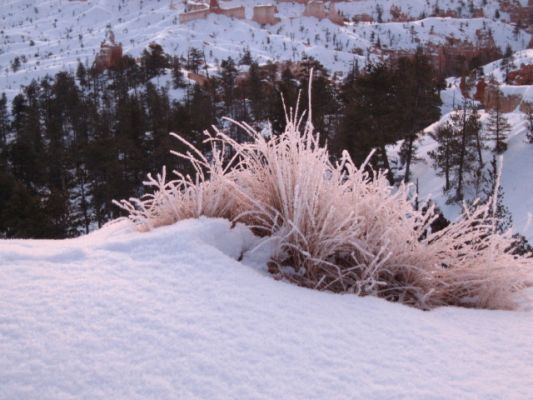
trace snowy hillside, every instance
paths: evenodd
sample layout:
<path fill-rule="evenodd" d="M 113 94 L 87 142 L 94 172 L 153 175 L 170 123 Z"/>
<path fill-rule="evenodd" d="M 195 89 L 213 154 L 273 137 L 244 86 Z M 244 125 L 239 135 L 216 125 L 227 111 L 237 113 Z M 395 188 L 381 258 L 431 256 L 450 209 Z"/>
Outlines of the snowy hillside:
<path fill-rule="evenodd" d="M 228 221 L 203 219 L 185 221 L 147 233 L 135 233 L 126 222 L 115 223 L 82 238 L 62 241 L 0 241 L 0 399 L 8 399 L 264 399 L 529 399 L 533 390 L 531 333 L 533 309 L 512 312 L 443 308 L 426 312 L 374 298 L 319 292 L 276 281 L 264 271 L 267 254 L 249 251 L 258 241 L 242 226 L 231 229 Z"/>
<path fill-rule="evenodd" d="M 505 83 L 505 68 L 503 67 L 502 60 L 498 60 L 483 67 L 483 71 L 484 75 L 490 78 L 494 78 L 500 85 L 500 89 L 504 95 L 517 95 L 521 97 L 523 102 L 533 103 L 533 85 L 510 85 Z M 527 49 L 513 54 L 513 69 L 517 69 L 524 65 L 529 66 L 533 65 L 533 49 Z"/>
<path fill-rule="evenodd" d="M 339 26 L 326 19 L 321 21 L 312 17 L 303 17 L 304 5 L 287 2 L 276 2 L 281 22 L 273 26 L 261 26 L 251 20 L 253 5 L 266 3 L 261 0 L 234 0 L 222 3 L 223 8 L 245 4 L 246 20 L 239 20 L 212 14 L 207 19 L 180 24 L 177 18 L 184 9 L 182 2 L 175 2 L 176 9 L 169 9 L 169 2 L 161 0 L 126 1 L 122 0 L 95 0 L 81 1 L 49 0 L 36 3 L 26 0 L 2 0 L 0 18 L 0 91 L 6 91 L 9 97 L 15 96 L 21 84 L 27 84 L 34 78 L 64 70 L 74 71 L 79 61 L 91 65 L 108 28 L 112 28 L 127 54 L 137 57 L 149 43 L 154 41 L 162 45 L 169 54 L 186 55 L 189 48 L 194 47 L 204 50 L 208 62 L 213 64 L 229 56 L 238 59 L 245 49 L 250 49 L 253 56 L 263 62 L 270 60 L 299 60 L 306 54 L 317 58 L 332 71 L 345 72 L 356 59 L 362 67 L 368 59 L 375 60 L 387 49 L 404 50 L 413 49 L 420 45 L 445 44 L 452 40 L 467 41 L 478 46 L 478 33 L 492 34 L 496 45 L 503 51 L 509 44 L 514 51 L 526 48 L 532 36 L 524 30 L 515 31 L 507 13 L 502 11 L 498 20 L 492 17 L 500 2 L 492 0 L 485 6 L 478 0 L 472 2 L 476 9 L 485 9 L 485 17 L 473 19 L 471 11 L 451 1 L 359 1 L 338 3 L 338 9 L 347 21 L 345 26 Z M 455 10 L 456 18 L 427 18 L 437 10 Z M 395 23 L 390 14 L 391 8 L 397 6 L 408 21 Z M 351 20 L 362 14 L 367 14 L 377 22 L 355 23 Z M 22 64 L 14 71 L 11 65 L 18 56 Z M 381 19 L 376 13 L 379 7 L 382 11 Z M 379 41 L 382 50 L 375 47 Z"/>
<path fill-rule="evenodd" d="M 520 111 L 520 106 L 526 102 L 533 103 L 533 85 L 510 85 L 505 83 L 502 60 L 498 60 L 483 67 L 485 79 L 493 79 L 499 84 L 499 88 L 504 96 L 515 95 L 521 99 L 513 111 L 504 114 L 511 126 L 507 139 L 508 148 L 503 154 L 503 163 L 502 186 L 504 193 L 504 203 L 512 213 L 513 221 L 513 231 L 522 233 L 531 243 L 533 239 L 533 190 L 530 165 L 533 154 L 533 145 L 527 141 L 527 115 Z M 430 197 L 435 200 L 448 218 L 453 219 L 459 215 L 462 207 L 452 204 L 447 204 L 447 196 L 443 194 L 444 178 L 436 173 L 428 153 L 435 150 L 437 144 L 430 134 L 440 125 L 449 119 L 454 107 L 460 106 L 464 99 L 460 86 L 460 78 L 449 78 L 447 82 L 448 86 L 441 94 L 443 104 L 441 108 L 443 114 L 441 120 L 426 129 L 426 134 L 419 138 L 417 154 L 419 158 L 415 164 L 413 170 L 414 177 L 418 180 L 419 188 L 422 198 Z M 487 125 L 489 117 L 487 110 L 480 110 L 481 121 L 483 125 L 482 136 L 486 141 L 487 148 L 482 155 L 489 164 L 492 156 L 488 139 Z M 515 69 L 523 65 L 533 65 L 533 50 L 529 49 L 517 53 L 513 55 Z M 470 198 L 475 197 L 475 193 L 470 193 Z"/>
<path fill-rule="evenodd" d="M 513 221 L 513 231 L 523 234 L 529 242 L 533 242 L 533 228 L 531 219 L 533 215 L 533 187 L 531 183 L 531 174 L 530 165 L 533 154 L 533 145 L 526 141 L 526 124 L 523 113 L 516 112 L 505 114 L 513 128 L 507 139 L 508 149 L 503 155 L 503 163 L 502 186 L 504 193 L 504 203 L 512 213 Z M 437 144 L 428 134 L 418 141 L 418 154 L 420 158 L 413 167 L 413 176 L 418 179 L 420 194 L 422 198 L 430 197 L 435 200 L 447 218 L 454 219 L 459 215 L 462 207 L 452 204 L 447 204 L 447 197 L 442 191 L 444 184 L 444 178 L 438 176 L 432 166 L 434 162 L 429 158 L 428 153 L 436 148 Z M 490 161 L 490 151 L 484 151 L 485 160 Z M 482 113 L 482 121 L 486 123 L 488 117 L 487 113 Z M 448 114 L 443 117 L 443 122 L 449 118 Z M 470 194 L 470 198 L 475 196 L 474 192 Z"/>

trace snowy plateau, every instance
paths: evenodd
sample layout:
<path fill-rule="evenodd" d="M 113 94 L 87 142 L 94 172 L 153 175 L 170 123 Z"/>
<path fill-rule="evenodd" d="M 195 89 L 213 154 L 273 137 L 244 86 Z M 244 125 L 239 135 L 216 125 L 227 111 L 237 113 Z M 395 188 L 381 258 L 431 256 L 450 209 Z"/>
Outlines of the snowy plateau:
<path fill-rule="evenodd" d="M 448 306 L 424 311 L 376 298 L 318 292 L 273 279 L 266 269 L 271 253 L 247 227 L 220 219 L 199 218 L 141 233 L 126 220 L 116 220 L 85 236 L 64 240 L 0 240 L 0 400 L 37 399 L 55 400 L 72 399 L 436 399 L 528 400 L 533 398 L 533 290 L 524 291 L 517 311 L 476 310 Z M 348 23 L 343 26 L 302 16 L 304 5 L 293 2 L 277 2 L 279 24 L 265 27 L 251 21 L 253 5 L 264 4 L 264 0 L 233 0 L 220 2 L 223 7 L 246 6 L 246 19 L 238 20 L 216 15 L 182 25 L 177 20 L 185 5 L 177 0 L 172 10 L 166 0 L 106 0 L 66 1 L 0 0 L 0 89 L 10 100 L 30 81 L 65 70 L 74 73 L 79 62 L 92 64 L 110 25 L 126 53 L 137 58 L 152 41 L 159 44 L 170 54 L 185 55 L 192 46 L 203 50 L 210 66 L 229 56 L 238 59 L 246 48 L 261 62 L 301 59 L 303 55 L 313 56 L 342 79 L 356 60 L 363 66 L 382 57 L 371 40 L 378 38 L 386 49 L 412 51 L 418 46 L 441 45 L 451 38 L 473 41 L 478 30 L 490 29 L 496 45 L 503 51 L 509 46 L 517 64 L 533 65 L 532 35 L 525 28 L 515 33 L 510 14 L 503 11 L 498 19 L 492 18 L 503 2 L 475 0 L 471 3 L 487 16 L 430 17 L 436 1 L 366 0 L 336 3 Z M 533 242 L 533 144 L 527 143 L 525 114 L 518 108 L 506 114 L 511 126 L 503 161 L 504 201 L 513 215 L 513 229 Z M 442 192 L 443 178 L 437 175 L 428 154 L 437 146 L 431 134 L 463 99 L 460 78 L 449 77 L 442 93 L 441 117 L 420 136 L 413 176 L 418 178 L 421 197 L 432 197 L 451 220 L 459 216 L 460 207 L 447 204 Z M 504 95 L 519 95 L 524 102 L 533 102 L 533 85 L 505 85 L 501 60 L 483 66 L 484 74 L 497 80 Z M 382 22 L 351 23 L 353 15 L 375 16 L 378 3 L 383 11 Z M 409 21 L 392 21 L 392 5 L 399 5 Z M 456 9 L 459 1 L 439 0 L 440 9 Z M 15 72 L 10 65 L 16 56 L 25 60 Z M 389 148 L 393 160 L 400 144 Z M 481 121 L 486 121 L 489 115 L 481 109 Z M 517 1 L 524 8 L 529 0 Z"/>

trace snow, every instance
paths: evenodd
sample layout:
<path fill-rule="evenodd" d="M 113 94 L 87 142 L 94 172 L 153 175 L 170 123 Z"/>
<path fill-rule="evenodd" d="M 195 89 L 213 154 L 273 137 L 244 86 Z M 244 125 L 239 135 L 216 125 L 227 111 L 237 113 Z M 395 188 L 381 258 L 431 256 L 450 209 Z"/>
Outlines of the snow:
<path fill-rule="evenodd" d="M 494 78 L 497 82 L 502 83 L 504 82 L 504 78 L 505 68 L 503 68 L 503 60 L 498 60 L 484 66 L 483 71 L 486 76 L 490 76 Z M 522 65 L 529 65 L 533 64 L 533 49 L 524 49 L 526 50 L 519 51 L 513 54 L 512 59 L 512 64 L 515 66 L 508 69 L 513 70 L 518 68 Z"/>
<path fill-rule="evenodd" d="M 498 60 L 484 66 L 483 69 L 484 75 L 495 80 L 499 83 L 501 92 L 506 96 L 517 96 L 521 97 L 523 102 L 533 102 L 533 86 L 529 85 L 513 85 L 505 84 L 505 67 L 503 64 L 503 60 Z M 533 65 L 533 49 L 527 49 L 514 53 L 510 60 L 508 60 L 509 66 L 509 71 L 514 71 L 525 65 Z"/>
<path fill-rule="evenodd" d="M 146 233 L 135 232 L 127 221 L 117 221 L 85 237 L 62 241 L 0 240 L 0 399 L 69 399 L 73 398 L 152 399 L 500 399 L 529 399 L 533 390 L 532 307 L 513 312 L 443 308 L 427 312 L 369 297 L 365 298 L 314 291 L 274 280 L 264 270 L 269 251 L 242 225 L 232 228 L 227 220 L 205 219 L 184 221 Z"/>
<path fill-rule="evenodd" d="M 213 65 L 228 57 L 239 59 L 246 48 L 261 62 L 287 60 L 300 60 L 303 55 L 314 56 L 332 72 L 346 73 L 356 59 L 361 67 L 369 60 L 379 60 L 381 56 L 373 47 L 372 36 L 388 49 L 412 50 L 421 45 L 446 43 L 449 37 L 476 42 L 476 31 L 492 31 L 497 46 L 504 50 L 508 44 L 515 51 L 525 49 L 532 37 L 523 30 L 515 35 L 505 12 L 499 20 L 491 19 L 499 3 L 492 0 L 484 7 L 486 17 L 472 19 L 465 8 L 460 18 L 428 18 L 407 22 L 389 22 L 391 4 L 398 4 L 403 12 L 413 18 L 419 18 L 423 12 L 430 15 L 438 1 L 392 2 L 388 0 L 365 0 L 339 3 L 338 8 L 348 20 L 359 13 L 368 13 L 376 18 L 376 4 L 380 4 L 384 12 L 384 23 L 349 23 L 345 26 L 337 26 L 326 19 L 321 21 L 310 17 L 302 17 L 304 5 L 287 2 L 277 3 L 281 24 L 263 27 L 251 20 L 253 5 L 263 4 L 264 0 L 235 0 L 221 3 L 224 8 L 245 5 L 247 20 L 239 20 L 212 14 L 207 19 L 183 24 L 178 23 L 178 16 L 185 8 L 183 2 L 175 2 L 177 10 L 169 10 L 169 1 L 153 0 L 134 1 L 106 0 L 72 1 L 50 0 L 31 3 L 26 0 L 2 0 L 0 18 L 0 92 L 5 91 L 10 100 L 16 95 L 21 84 L 25 85 L 48 74 L 52 75 L 62 70 L 74 71 L 79 61 L 91 65 L 108 28 L 112 28 L 118 42 L 122 43 L 125 53 L 135 57 L 139 56 L 149 43 L 156 41 L 170 54 L 186 56 L 190 46 L 204 50 L 208 62 Z M 20 69 L 14 73 L 10 66 L 15 57 L 25 57 Z M 441 1 L 437 3 L 441 9 L 457 9 L 458 5 L 449 0 Z M 475 7 L 480 7 L 482 0 L 474 0 Z"/>

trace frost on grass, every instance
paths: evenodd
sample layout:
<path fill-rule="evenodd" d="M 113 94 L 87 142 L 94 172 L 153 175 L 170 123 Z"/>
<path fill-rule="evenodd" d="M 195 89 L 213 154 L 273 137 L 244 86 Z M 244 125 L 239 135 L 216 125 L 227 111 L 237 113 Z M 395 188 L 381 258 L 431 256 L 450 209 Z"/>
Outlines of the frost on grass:
<path fill-rule="evenodd" d="M 346 151 L 337 162 L 333 163 L 326 147 L 321 145 L 311 123 L 298 113 L 298 107 L 288 113 L 285 131 L 279 136 L 267 138 L 245 123 L 236 123 L 251 137 L 248 143 L 238 143 L 216 127 L 211 134 L 207 132 L 205 142 L 212 147 L 208 157 L 178 135 L 172 134 L 189 148 L 187 152 L 174 154 L 189 161 L 195 172 L 194 177 L 182 175 L 178 171 L 174 180 L 167 181 L 165 170 L 155 178 L 149 175 L 146 184 L 155 190 L 141 199 L 124 200 L 118 203 L 140 230 L 145 231 L 180 220 L 202 216 L 219 217 L 247 224 L 257 234 L 274 243 L 277 250 L 269 264 L 269 270 L 275 277 L 320 290 L 376 296 L 426 309 L 447 305 L 495 309 L 512 309 L 516 291 L 532 285 L 532 260 L 512 254 L 513 240 L 511 233 L 497 234 L 492 203 L 478 204 L 465 209 L 461 219 L 438 232 L 431 232 L 430 225 L 438 215 L 432 206 L 420 211 L 413 206 L 412 191 L 407 184 L 392 189 L 384 173 L 370 170 L 367 165 L 356 166 Z"/>

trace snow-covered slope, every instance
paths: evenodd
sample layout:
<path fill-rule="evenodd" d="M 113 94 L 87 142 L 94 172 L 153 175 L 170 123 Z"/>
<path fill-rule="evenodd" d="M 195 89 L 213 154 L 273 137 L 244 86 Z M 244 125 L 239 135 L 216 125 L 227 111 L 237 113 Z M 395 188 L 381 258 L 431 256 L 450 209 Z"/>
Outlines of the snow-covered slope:
<path fill-rule="evenodd" d="M 515 50 L 526 48 L 532 36 L 523 30 L 515 34 L 505 11 L 498 20 L 493 17 L 493 10 L 499 7 L 499 1 L 492 0 L 482 7 L 482 0 L 472 2 L 475 6 L 486 10 L 484 18 L 472 18 L 465 9 L 455 18 L 425 18 L 424 14 L 431 15 L 437 5 L 441 10 L 461 8 L 452 1 L 418 1 L 414 2 L 382 0 L 376 1 L 351 1 L 339 3 L 338 8 L 349 21 L 356 15 L 367 13 L 377 20 L 376 9 L 378 2 L 383 12 L 383 23 L 350 23 L 341 27 L 329 21 L 302 16 L 304 5 L 288 2 L 276 2 L 281 20 L 279 25 L 262 27 L 251 20 L 254 5 L 263 4 L 263 0 L 234 0 L 221 3 L 223 7 L 246 5 L 246 21 L 212 15 L 206 20 L 180 24 L 177 17 L 184 9 L 182 2 L 175 2 L 176 10 L 169 9 L 169 2 L 165 0 L 126 1 L 122 0 L 95 0 L 79 1 L 51 0 L 36 2 L 25 0 L 1 0 L 0 5 L 0 92 L 5 91 L 12 97 L 19 89 L 20 84 L 27 84 L 34 78 L 64 70 L 74 70 L 79 61 L 91 64 L 108 27 L 112 28 L 127 54 L 138 56 L 151 41 L 159 42 L 169 54 L 186 55 L 189 48 L 194 47 L 204 50 L 208 61 L 213 64 L 229 56 L 238 59 L 245 49 L 249 48 L 253 56 L 264 62 L 268 60 L 299 60 L 306 54 L 317 58 L 332 71 L 345 72 L 356 59 L 362 67 L 367 60 L 379 57 L 379 51 L 373 47 L 379 41 L 384 49 L 412 49 L 429 43 L 442 44 L 453 38 L 477 43 L 476 32 L 491 32 L 497 45 L 503 50 L 508 44 Z M 398 6 L 405 15 L 418 20 L 392 23 L 390 14 L 391 6 Z M 20 69 L 13 73 L 11 64 L 17 56 L 23 61 Z"/>
<path fill-rule="evenodd" d="M 520 96 L 523 102 L 533 103 L 533 85 L 514 85 L 506 84 L 505 79 L 505 69 L 503 60 L 498 60 L 483 66 L 483 74 L 489 79 L 493 79 L 499 84 L 499 88 L 503 95 L 508 96 L 517 95 L 515 96 Z M 512 64 L 509 68 L 511 71 L 516 70 L 524 66 L 533 66 L 533 49 L 527 49 L 525 50 L 514 53 L 512 59 Z"/>
<path fill-rule="evenodd" d="M 516 112 L 504 114 L 513 128 L 507 138 L 508 149 L 503 155 L 503 168 L 501 182 L 504 194 L 503 201 L 510 211 L 513 218 L 513 232 L 518 232 L 524 235 L 530 243 L 533 242 L 533 228 L 531 219 L 533 215 L 533 185 L 531 185 L 531 159 L 533 155 L 533 144 L 527 142 L 526 135 L 526 122 L 523 113 Z M 414 179 L 418 179 L 419 188 L 421 197 L 435 200 L 447 218 L 454 220 L 461 213 L 461 207 L 456 204 L 447 204 L 447 195 L 443 193 L 444 177 L 438 176 L 433 166 L 433 162 L 427 153 L 436 149 L 437 144 L 429 135 L 425 135 L 418 141 L 417 160 L 413 166 L 413 173 Z M 488 149 L 483 153 L 488 165 L 492 157 Z M 486 123 L 488 115 L 482 111 L 480 119 Z M 476 197 L 474 193 L 469 193 L 470 198 Z M 449 117 L 448 113 L 443 117 L 444 121 Z M 427 130 L 432 130 L 436 124 Z"/>
<path fill-rule="evenodd" d="M 126 222 L 117 222 L 82 238 L 62 241 L 0 241 L 0 399 L 8 399 L 364 399 L 529 399 L 533 390 L 533 349 L 531 345 L 533 309 L 511 312 L 443 308 L 426 312 L 377 299 L 319 292 L 276 281 L 263 271 L 267 255 L 264 250 L 249 254 L 258 241 L 242 226 L 231 229 L 228 221 L 203 219 L 185 221 L 147 233 L 134 233 Z"/>
<path fill-rule="evenodd" d="M 511 130 L 507 137 L 508 148 L 503 154 L 503 167 L 501 183 L 504 194 L 504 203 L 511 212 L 513 219 L 513 231 L 523 234 L 529 242 L 533 242 L 533 193 L 531 161 L 533 156 L 533 144 L 527 141 L 527 115 L 520 111 L 520 106 L 525 102 L 533 103 L 533 86 L 529 85 L 520 86 L 505 84 L 502 59 L 483 66 L 484 80 L 494 80 L 504 96 L 515 95 L 521 99 L 516 108 L 511 112 L 503 114 L 511 126 Z M 442 106 L 442 118 L 425 130 L 426 134 L 419 139 L 417 145 L 417 160 L 413 166 L 413 180 L 418 179 L 420 194 L 422 198 L 432 197 L 443 211 L 447 218 L 455 219 L 461 211 L 461 207 L 456 204 L 447 204 L 447 197 L 442 190 L 444 186 L 444 177 L 438 176 L 433 166 L 433 162 L 428 153 L 436 149 L 437 144 L 429 134 L 434 131 L 437 126 L 448 120 L 453 109 L 461 105 L 464 100 L 460 87 L 460 78 L 448 78 L 447 83 L 447 88 L 441 92 Z M 487 126 L 489 115 L 486 110 L 480 109 L 480 119 L 483 124 L 482 133 L 487 148 L 482 154 L 488 169 L 492 158 L 493 143 L 486 139 L 488 135 Z M 513 55 L 513 70 L 518 69 L 522 65 L 533 65 L 533 48 L 518 52 Z M 391 153 L 396 155 L 399 148 L 399 143 Z M 476 197 L 475 193 L 466 194 L 471 198 Z M 473 84 L 472 94 L 476 91 Z"/>

